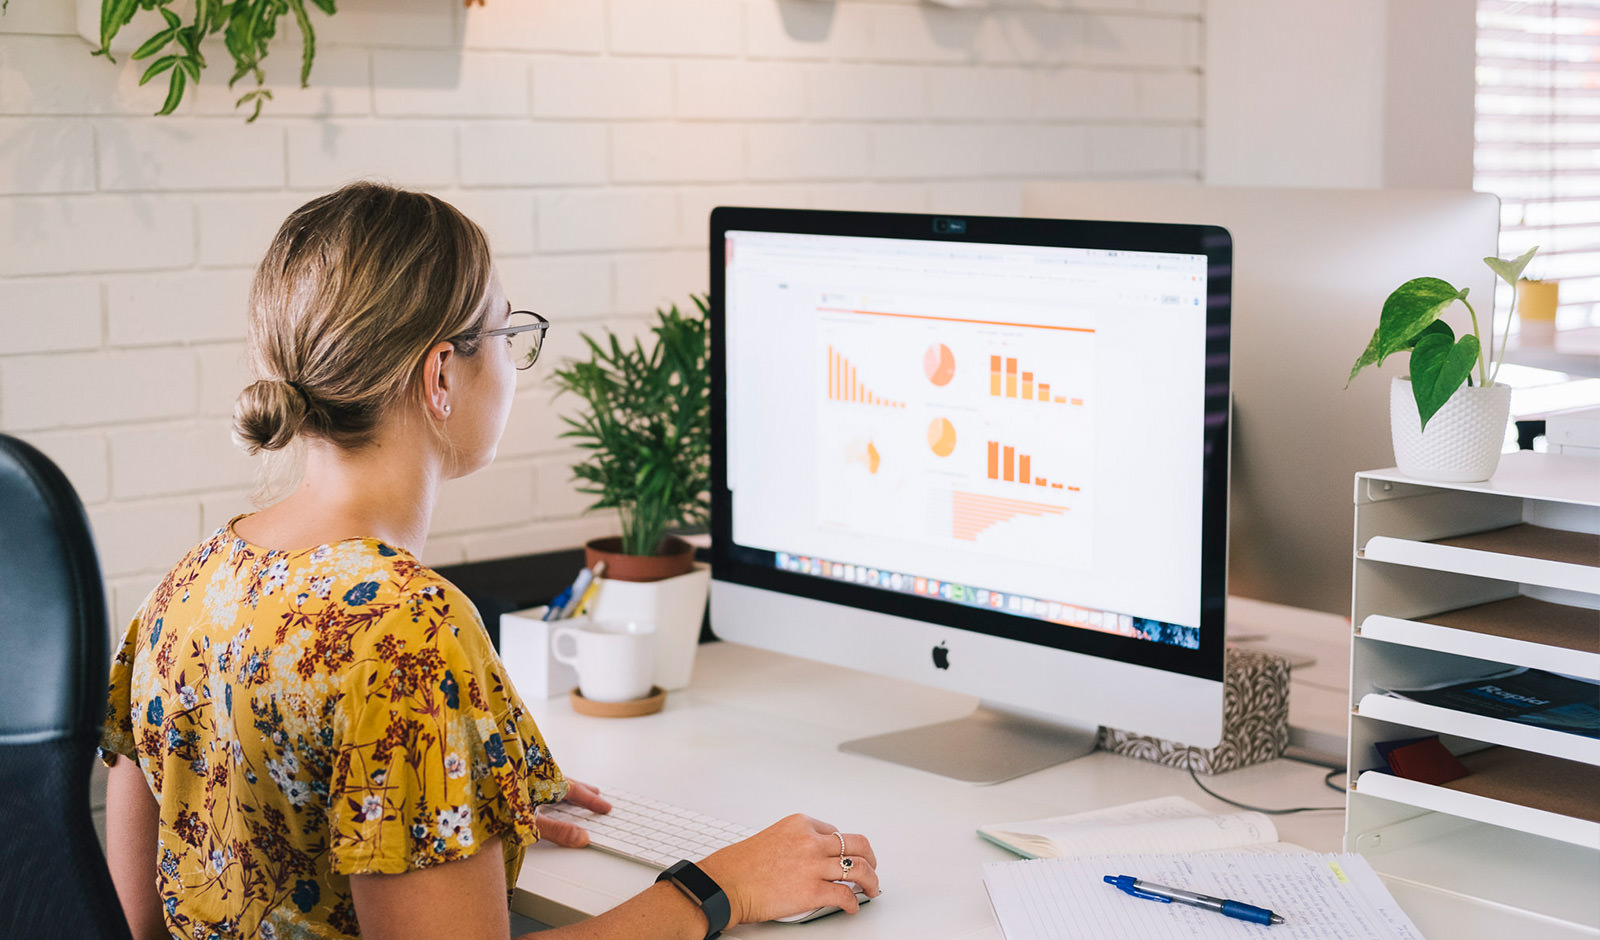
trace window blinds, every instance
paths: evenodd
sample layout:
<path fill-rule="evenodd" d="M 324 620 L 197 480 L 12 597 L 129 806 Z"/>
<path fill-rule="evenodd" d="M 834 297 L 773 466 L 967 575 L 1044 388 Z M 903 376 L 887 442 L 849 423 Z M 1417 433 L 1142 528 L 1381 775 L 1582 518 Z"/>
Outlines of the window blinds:
<path fill-rule="evenodd" d="M 1525 276 L 1561 281 L 1558 328 L 1576 328 L 1600 323 L 1600 0 L 1477 0 L 1475 189 L 1498 194 L 1502 200 L 1501 256 L 1514 257 L 1535 244 L 1542 247 Z M 1509 298 L 1504 296 L 1496 308 L 1503 309 Z"/>

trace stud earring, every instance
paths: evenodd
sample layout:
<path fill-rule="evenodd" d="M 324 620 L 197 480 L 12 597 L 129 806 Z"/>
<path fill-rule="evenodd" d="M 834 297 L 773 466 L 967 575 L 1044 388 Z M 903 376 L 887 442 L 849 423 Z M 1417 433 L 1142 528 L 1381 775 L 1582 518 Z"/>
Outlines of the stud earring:
<path fill-rule="evenodd" d="M 451 412 L 451 406 L 447 404 L 443 408 L 444 415 L 448 416 Z"/>

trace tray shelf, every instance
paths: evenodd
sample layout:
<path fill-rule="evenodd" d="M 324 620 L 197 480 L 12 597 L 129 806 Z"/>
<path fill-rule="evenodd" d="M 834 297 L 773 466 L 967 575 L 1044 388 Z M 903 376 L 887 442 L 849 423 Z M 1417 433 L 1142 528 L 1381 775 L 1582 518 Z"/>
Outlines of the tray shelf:
<path fill-rule="evenodd" d="M 1496 747 L 1458 756 L 1471 774 L 1440 786 L 1402 778 L 1380 770 L 1368 770 L 1357 777 L 1354 788 L 1357 792 L 1594 849 L 1600 851 L 1600 805 L 1593 797 L 1600 789 L 1600 768 L 1507 748 Z"/>
<path fill-rule="evenodd" d="M 1463 712 L 1377 693 L 1369 693 L 1360 699 L 1354 714 L 1418 729 L 1469 739 L 1489 744 L 1496 744 L 1593 765 L 1600 765 L 1600 740 L 1563 732 Z"/>
<path fill-rule="evenodd" d="M 1440 570 L 1600 595 L 1600 535 L 1520 523 L 1488 531 L 1428 541 L 1378 535 L 1370 538 L 1357 556 L 1363 559 Z"/>
<path fill-rule="evenodd" d="M 1432 615 L 1404 618 L 1372 614 L 1363 619 L 1358 630 L 1359 637 L 1550 671 L 1600 681 L 1600 610 L 1556 604 L 1521 595 Z"/>
<path fill-rule="evenodd" d="M 1403 886 L 1417 886 L 1454 895 L 1453 905 L 1470 909 L 1482 906 L 1487 916 L 1502 920 L 1502 927 L 1521 926 L 1520 933 L 1476 930 L 1451 934 L 1451 940 L 1513 936 L 1518 938 L 1591 937 L 1600 935 L 1600 904 L 1595 904 L 1595 885 L 1600 883 L 1600 852 L 1573 844 L 1442 813 L 1415 814 L 1396 822 L 1369 825 L 1369 820 L 1381 818 L 1397 804 L 1376 796 L 1351 792 L 1351 831 L 1347 834 L 1345 850 L 1362 852 L 1406 908 Z"/>

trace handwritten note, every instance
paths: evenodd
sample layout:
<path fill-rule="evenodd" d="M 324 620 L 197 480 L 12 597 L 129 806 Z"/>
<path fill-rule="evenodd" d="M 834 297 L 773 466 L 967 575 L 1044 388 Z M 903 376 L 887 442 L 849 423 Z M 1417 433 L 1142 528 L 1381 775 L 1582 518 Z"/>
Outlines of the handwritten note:
<path fill-rule="evenodd" d="M 1326 940 L 1359 937 L 1375 940 L 1423 940 L 1363 857 L 1353 854 L 1304 854 L 1232 855 L 1107 855 L 990 863 L 984 865 L 984 879 L 999 926 L 1006 940 L 1065 940 L 1114 936 L 1131 940 L 1166 938 L 1240 938 L 1246 940 Z M 1134 898 L 1103 882 L 1104 875 L 1131 875 L 1143 880 L 1267 908 L 1283 917 L 1286 923 L 1271 928 L 1226 917 L 1207 910 Z"/>

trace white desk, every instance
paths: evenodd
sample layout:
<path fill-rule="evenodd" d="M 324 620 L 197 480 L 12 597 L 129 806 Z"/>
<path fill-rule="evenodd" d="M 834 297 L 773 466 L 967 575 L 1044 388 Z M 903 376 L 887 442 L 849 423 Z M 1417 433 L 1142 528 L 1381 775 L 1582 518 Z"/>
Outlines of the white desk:
<path fill-rule="evenodd" d="M 761 827 L 795 810 L 873 839 L 885 894 L 853 917 L 838 915 L 802 926 L 752 925 L 735 928 L 728 936 L 785 940 L 981 940 L 999 940 L 982 882 L 981 862 L 1015 858 L 973 834 L 978 825 L 1068 813 L 1170 794 L 1184 795 L 1213 812 L 1231 809 L 1197 790 L 1185 772 L 1103 752 L 993 787 L 977 787 L 835 750 L 841 740 L 962 716 L 977 704 L 968 697 L 720 642 L 700 647 L 691 689 L 671 694 L 662 713 L 637 719 L 598 719 L 575 714 L 565 697 L 527 702 L 563 770 L 583 781 L 629 789 L 739 823 Z M 607 909 L 652 883 L 653 870 L 591 850 L 568 850 L 540 843 L 527 853 L 513 908 L 547 923 L 560 924 Z M 1343 806 L 1340 795 L 1323 786 L 1324 769 L 1284 760 L 1204 779 L 1209 786 L 1233 798 L 1269 806 Z M 1339 851 L 1343 810 L 1277 817 L 1281 838 L 1317 851 Z"/>

